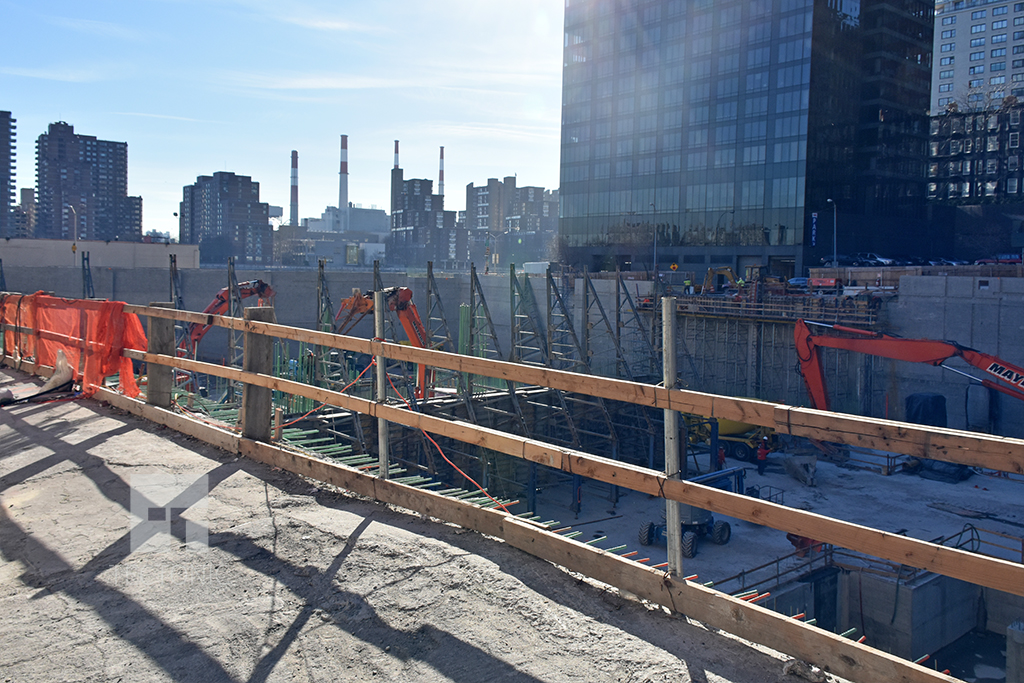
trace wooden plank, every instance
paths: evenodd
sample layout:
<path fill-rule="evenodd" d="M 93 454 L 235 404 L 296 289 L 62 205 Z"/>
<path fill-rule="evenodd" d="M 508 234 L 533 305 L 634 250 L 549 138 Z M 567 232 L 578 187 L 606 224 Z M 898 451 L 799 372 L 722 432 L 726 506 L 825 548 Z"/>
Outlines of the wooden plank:
<path fill-rule="evenodd" d="M 956 463 L 985 467 L 1002 471 L 1024 473 L 1024 440 L 928 427 L 776 404 L 750 399 L 727 397 L 682 390 L 672 390 L 610 378 L 586 375 L 412 347 L 262 323 L 249 323 L 245 329 L 275 336 L 421 364 L 579 393 L 661 409 L 667 408 L 701 416 L 735 420 L 772 428 L 784 433 L 857 446 L 887 450 Z M 187 312 L 128 306 L 132 312 L 163 317 L 184 316 Z M 197 314 L 187 315 L 239 329 L 237 319 Z"/>
<path fill-rule="evenodd" d="M 112 406 L 156 423 L 164 425 L 184 434 L 200 439 L 212 445 L 232 453 L 238 453 L 239 435 L 225 429 L 193 419 L 179 413 L 133 399 L 105 387 L 100 387 L 94 396 L 98 400 L 104 401 Z"/>
<path fill-rule="evenodd" d="M 505 518 L 502 538 L 516 548 L 624 590 L 714 627 L 817 665 L 841 677 L 856 681 L 913 683 L 958 680 L 889 654 L 705 587 L 678 579 L 645 566 L 551 532 L 530 526 L 514 518 Z"/>
<path fill-rule="evenodd" d="M 217 446 L 228 445 L 229 449 L 268 465 L 279 468 L 502 539 L 522 551 L 622 589 L 717 628 L 815 664 L 847 679 L 865 682 L 924 683 L 951 682 L 957 680 L 912 663 L 725 594 L 671 577 L 645 566 L 564 537 L 495 510 L 488 509 L 388 480 L 266 443 L 246 439 L 102 388 L 97 395 L 125 410 L 177 429 Z"/>
<path fill-rule="evenodd" d="M 201 372 L 212 369 L 214 374 L 307 397 L 401 424 L 556 468 L 563 471 L 680 502 L 889 560 L 1019 595 L 1024 595 L 1024 565 L 941 546 L 753 498 L 687 482 L 669 479 L 659 472 L 463 422 L 433 417 L 394 406 L 383 405 L 295 382 L 194 361 L 187 361 L 183 367 Z M 147 362 L 182 361 L 174 358 L 131 352 Z"/>

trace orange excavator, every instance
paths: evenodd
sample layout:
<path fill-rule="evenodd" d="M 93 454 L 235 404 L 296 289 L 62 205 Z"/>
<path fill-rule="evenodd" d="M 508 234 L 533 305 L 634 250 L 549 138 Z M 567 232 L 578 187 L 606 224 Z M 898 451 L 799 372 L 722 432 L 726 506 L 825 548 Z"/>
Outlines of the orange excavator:
<path fill-rule="evenodd" d="M 412 300 L 413 296 L 412 290 L 405 287 L 393 287 L 382 290 L 387 309 L 396 312 L 411 345 L 420 348 L 427 348 L 429 344 L 429 337 Z M 367 315 L 374 312 L 374 292 L 362 293 L 355 289 L 352 296 L 341 302 L 334 323 L 334 334 L 345 334 Z M 417 365 L 417 376 L 416 396 L 421 399 L 426 396 L 426 366 Z"/>
<path fill-rule="evenodd" d="M 795 343 L 801 371 L 814 409 L 829 410 L 823 369 L 818 349 L 823 347 L 849 350 L 876 356 L 938 366 L 964 376 L 984 386 L 1024 401 L 1024 369 L 994 356 L 965 347 L 955 342 L 911 339 L 843 326 L 809 322 L 797 320 L 795 331 Z M 947 359 L 957 357 L 988 375 L 983 378 L 944 364 Z M 846 336 L 812 335 L 809 325 L 829 328 Z"/>
<path fill-rule="evenodd" d="M 178 347 L 178 356 L 190 356 L 195 350 L 199 342 L 210 329 L 211 324 L 190 323 L 188 327 L 188 336 L 182 339 Z M 272 299 L 277 292 L 268 284 L 259 279 L 238 283 L 239 293 L 242 300 L 254 296 L 259 297 L 260 301 Z M 217 294 L 207 307 L 203 310 L 203 314 L 222 315 L 229 311 L 230 302 L 229 287 L 224 287 Z"/>

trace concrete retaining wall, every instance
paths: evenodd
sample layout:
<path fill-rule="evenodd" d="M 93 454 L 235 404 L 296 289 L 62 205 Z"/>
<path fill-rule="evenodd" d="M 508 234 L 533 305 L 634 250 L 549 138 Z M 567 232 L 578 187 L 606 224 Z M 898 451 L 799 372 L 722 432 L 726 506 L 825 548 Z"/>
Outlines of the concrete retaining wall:
<path fill-rule="evenodd" d="M 977 627 L 980 610 L 981 590 L 978 586 L 935 574 L 927 574 L 911 583 L 897 583 L 894 578 L 863 572 L 844 572 L 840 584 L 840 631 L 856 627 L 859 634 L 867 636 L 867 643 L 874 647 L 904 658 L 913 659 L 933 653 Z"/>
<path fill-rule="evenodd" d="M 918 276 L 902 278 L 899 298 L 882 309 L 883 329 L 910 338 L 951 340 L 1024 366 L 1024 278 L 971 278 Z M 903 420 L 905 398 L 913 393 L 930 392 L 946 395 L 949 427 L 1024 437 L 1024 403 L 980 386 L 941 368 L 825 349 L 826 375 L 834 409 L 855 414 Z M 685 388 L 806 405 L 806 391 L 796 368 L 791 324 L 688 317 L 680 317 L 678 365 Z M 92 275 L 97 296 L 142 304 L 170 299 L 168 268 L 130 268 L 98 264 L 94 257 Z M 254 271 L 238 270 L 238 280 L 263 279 L 277 289 L 277 319 L 283 324 L 311 328 L 316 318 L 316 271 Z M 81 267 L 32 268 L 4 260 L 7 285 L 11 291 L 32 292 L 42 289 L 67 297 L 82 296 Z M 511 351 L 510 293 L 508 272 L 479 276 L 504 357 Z M 190 310 L 202 310 L 226 283 L 226 269 L 185 269 L 181 273 L 185 304 Z M 435 275 L 453 337 L 457 334 L 459 304 L 469 302 L 469 277 L 463 273 Z M 596 373 L 615 375 L 615 349 L 595 307 L 586 321 L 592 326 L 592 359 Z M 353 288 L 372 290 L 373 280 L 371 271 L 329 271 L 327 277 L 334 305 L 350 295 Z M 384 272 L 384 286 L 409 286 L 426 324 L 426 280 L 424 272 Z M 582 307 L 582 279 L 577 279 L 571 292 L 562 291 L 579 336 L 584 326 Z M 594 280 L 607 315 L 614 326 L 615 282 L 610 279 Z M 201 356 L 218 360 L 226 349 L 226 335 L 216 330 L 204 341 Z M 644 344 L 623 331 L 623 351 L 636 360 L 650 353 Z M 650 294 L 648 281 L 627 282 L 633 299 Z M 546 292 L 543 274 L 529 277 L 541 306 Z M 372 326 L 367 319 L 351 333 L 370 337 Z M 949 364 L 977 374 L 981 372 L 955 359 Z M 644 376 L 644 363 L 637 361 L 634 370 Z"/>

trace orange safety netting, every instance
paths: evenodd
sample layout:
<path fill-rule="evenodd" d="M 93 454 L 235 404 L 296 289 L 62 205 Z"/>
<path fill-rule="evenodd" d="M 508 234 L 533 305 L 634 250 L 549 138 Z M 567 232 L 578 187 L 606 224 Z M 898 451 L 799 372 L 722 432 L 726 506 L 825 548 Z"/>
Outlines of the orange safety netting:
<path fill-rule="evenodd" d="M 38 292 L 31 295 L 9 294 L 0 299 L 0 322 L 15 329 L 5 328 L 3 339 L 3 354 L 17 361 L 32 360 L 38 365 L 54 367 L 58 349 L 63 351 L 85 396 L 92 396 L 108 375 L 119 374 L 121 392 L 133 398 L 140 393 L 134 377 L 131 360 L 121 355 L 123 349 L 147 350 L 147 340 L 138 316 L 123 312 L 124 302 L 65 299 Z"/>

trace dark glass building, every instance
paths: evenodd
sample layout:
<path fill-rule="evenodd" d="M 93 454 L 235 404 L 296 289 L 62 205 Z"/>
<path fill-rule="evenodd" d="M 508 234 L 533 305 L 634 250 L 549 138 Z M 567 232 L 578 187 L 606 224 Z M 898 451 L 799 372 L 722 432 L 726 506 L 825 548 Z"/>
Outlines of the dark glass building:
<path fill-rule="evenodd" d="M 565 17 L 559 244 L 563 260 L 593 269 L 649 269 L 656 255 L 661 269 L 674 262 L 685 270 L 700 270 L 710 264 L 767 265 L 778 275 L 799 275 L 833 251 L 833 207 L 838 213 L 838 251 L 920 251 L 929 238 L 925 218 L 925 177 L 934 3 L 923 0 L 878 1 L 810 0 L 568 0 Z"/>

